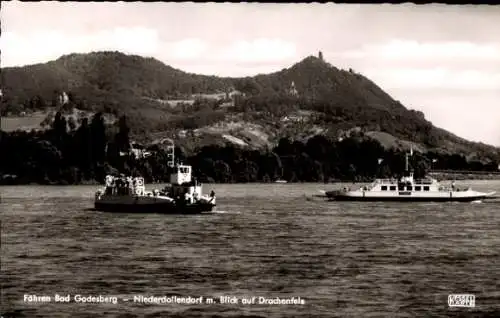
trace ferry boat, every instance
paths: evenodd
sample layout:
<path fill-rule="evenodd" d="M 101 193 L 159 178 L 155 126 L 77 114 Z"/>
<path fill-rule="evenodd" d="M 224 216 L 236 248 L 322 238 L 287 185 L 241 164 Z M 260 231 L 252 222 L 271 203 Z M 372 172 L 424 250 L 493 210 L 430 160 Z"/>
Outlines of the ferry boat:
<path fill-rule="evenodd" d="M 342 201 L 439 201 L 453 201 L 470 202 L 480 200 L 494 196 L 496 192 L 491 192 L 487 193 L 475 191 L 470 188 L 464 189 L 458 189 L 453 181 L 450 186 L 443 185 L 435 179 L 428 177 L 421 179 L 414 179 L 413 172 L 409 172 L 408 165 L 408 154 L 406 154 L 406 164 L 405 175 L 399 179 L 377 179 L 368 186 L 363 186 L 358 189 L 343 188 L 343 189 L 325 192 L 326 197 L 331 200 Z"/>
<path fill-rule="evenodd" d="M 108 212 L 149 213 L 184 214 L 197 214 L 212 211 L 216 204 L 216 198 L 213 189 L 209 195 L 203 195 L 202 190 L 202 184 L 192 178 L 192 167 L 188 165 L 178 164 L 174 164 L 174 144 L 172 140 L 167 148 L 169 160 L 168 165 L 175 170 L 170 176 L 170 185 L 161 190 L 146 191 L 143 177 L 131 177 L 107 175 L 104 188 L 96 192 L 94 206 L 96 210 Z"/>
<path fill-rule="evenodd" d="M 281 179 L 276 180 L 274 183 L 283 184 L 289 183 L 288 182 L 288 181 Z"/>

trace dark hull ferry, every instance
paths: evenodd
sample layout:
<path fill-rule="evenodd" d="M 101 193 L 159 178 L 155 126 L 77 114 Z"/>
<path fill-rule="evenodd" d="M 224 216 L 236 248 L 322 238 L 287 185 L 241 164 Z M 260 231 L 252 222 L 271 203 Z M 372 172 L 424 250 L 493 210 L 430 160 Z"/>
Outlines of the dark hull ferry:
<path fill-rule="evenodd" d="M 216 206 L 215 192 L 211 191 L 210 195 L 203 195 L 202 188 L 202 184 L 192 179 L 192 170 L 191 166 L 179 164 L 174 165 L 174 145 L 172 141 L 168 148 L 170 157 L 169 166 L 174 168 L 174 172 L 170 175 L 170 185 L 162 190 L 146 191 L 143 177 L 116 177 L 110 175 L 106 176 L 106 185 L 104 189 L 96 192 L 95 197 L 94 206 L 96 210 L 107 212 L 146 213 L 183 214 L 197 214 L 212 211 Z"/>

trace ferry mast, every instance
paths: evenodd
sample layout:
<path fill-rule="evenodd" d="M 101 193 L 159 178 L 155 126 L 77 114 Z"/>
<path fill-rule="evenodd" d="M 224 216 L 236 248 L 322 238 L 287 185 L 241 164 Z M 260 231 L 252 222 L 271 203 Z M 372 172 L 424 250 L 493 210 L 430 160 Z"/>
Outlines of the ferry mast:
<path fill-rule="evenodd" d="M 406 179 L 406 181 L 411 182 L 413 181 L 413 173 L 409 168 L 409 156 L 412 156 L 413 154 L 413 150 L 411 146 L 410 149 L 410 153 L 405 153 L 405 174 L 408 176 L 404 179 Z"/>
<path fill-rule="evenodd" d="M 168 144 L 166 149 L 167 153 L 167 165 L 171 168 L 173 168 L 175 165 L 175 145 L 173 140 L 171 139 L 167 139 Z"/>

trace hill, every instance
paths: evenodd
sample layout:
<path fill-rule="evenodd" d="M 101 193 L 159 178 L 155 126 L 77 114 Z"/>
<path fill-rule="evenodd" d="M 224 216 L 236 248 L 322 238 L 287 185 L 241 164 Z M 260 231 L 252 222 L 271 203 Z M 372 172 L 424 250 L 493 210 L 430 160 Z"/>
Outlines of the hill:
<path fill-rule="evenodd" d="M 170 136 L 182 141 L 188 152 L 203 145 L 228 143 L 253 148 L 272 147 L 280 138 L 289 136 L 298 139 L 307 139 L 320 133 L 336 140 L 356 133 L 378 140 L 386 148 L 405 148 L 412 145 L 415 150 L 464 154 L 470 159 L 486 161 L 500 159 L 500 149 L 484 144 L 470 142 L 432 125 L 421 112 L 407 109 L 365 76 L 352 70 L 341 70 L 314 56 L 310 56 L 290 67 L 274 73 L 242 78 L 227 78 L 186 73 L 154 59 L 114 52 L 95 52 L 87 54 L 68 54 L 48 63 L 2 69 L 1 76 L 3 97 L 2 104 L 2 116 L 12 116 L 21 113 L 24 117 L 60 109 L 72 112 L 76 109 L 90 113 L 100 111 L 117 116 L 123 114 L 127 115 L 133 138 L 144 143 Z"/>

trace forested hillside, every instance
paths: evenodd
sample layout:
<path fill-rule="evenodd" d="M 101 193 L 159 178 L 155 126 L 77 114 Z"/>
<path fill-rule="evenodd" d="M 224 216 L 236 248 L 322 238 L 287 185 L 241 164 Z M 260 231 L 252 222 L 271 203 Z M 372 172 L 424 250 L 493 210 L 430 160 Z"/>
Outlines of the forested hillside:
<path fill-rule="evenodd" d="M 468 167 L 472 164 L 483 169 L 489 169 L 500 160 L 500 149 L 491 146 L 470 142 L 432 125 L 421 112 L 407 109 L 367 78 L 353 70 L 340 70 L 319 57 L 310 56 L 290 67 L 274 73 L 242 78 L 228 78 L 190 74 L 166 65 L 155 59 L 123 54 L 118 52 L 97 52 L 86 54 L 69 54 L 49 63 L 3 69 L 1 73 L 2 100 L 1 114 L 8 117 L 15 126 L 16 120 L 42 114 L 47 117 L 38 131 L 2 133 L 1 151 L 14 151 L 23 144 L 34 168 L 44 163 L 63 161 L 54 176 L 40 176 L 40 180 L 70 180 L 65 176 L 76 169 L 82 173 L 77 180 L 93 180 L 103 168 L 131 169 L 136 163 L 124 163 L 113 157 L 113 146 L 120 117 L 126 116 L 127 137 L 146 146 L 165 137 L 174 139 L 188 157 L 211 170 L 230 174 L 233 181 L 271 179 L 277 176 L 276 168 L 286 178 L 306 181 L 313 173 L 305 173 L 302 178 L 299 166 L 306 164 L 322 173 L 314 179 L 346 178 L 350 170 L 350 176 L 365 176 L 375 174 L 373 170 L 357 167 L 356 157 L 364 158 L 364 151 L 373 151 L 373 157 L 397 153 L 411 146 L 427 158 L 442 157 L 441 164 L 453 157 L 452 166 Z M 328 149 L 319 157 L 310 153 L 305 145 L 321 137 Z M 15 161 L 4 162 L 1 173 L 17 175 L 29 170 Z M 103 122 L 106 139 L 99 141 L 81 141 L 97 138 L 89 132 L 98 112 L 96 123 Z M 260 157 L 279 158 L 280 163 L 267 172 L 254 172 L 264 166 Z M 341 150 L 344 140 L 356 140 L 356 156 L 349 159 L 346 154 L 355 155 L 349 150 Z M 278 151 L 276 147 L 285 140 L 297 141 L 291 153 Z M 221 149 L 212 147 L 222 147 L 232 154 L 230 158 L 213 158 Z M 362 148 L 375 141 L 382 148 L 378 151 Z M 103 144 L 107 150 L 106 155 L 95 155 Z M 247 154 L 256 165 L 241 163 Z M 226 177 L 205 175 L 214 180 L 226 180 Z M 331 163 L 337 152 L 340 159 L 336 164 Z M 86 163 L 74 161 L 88 156 Z M 204 162 L 212 157 L 213 165 Z M 94 149 L 91 156 L 85 149 Z M 3 130 L 14 131 L 19 126 Z M 243 180 L 236 176 L 247 175 Z M 398 171 L 394 166 L 389 171 Z"/>

